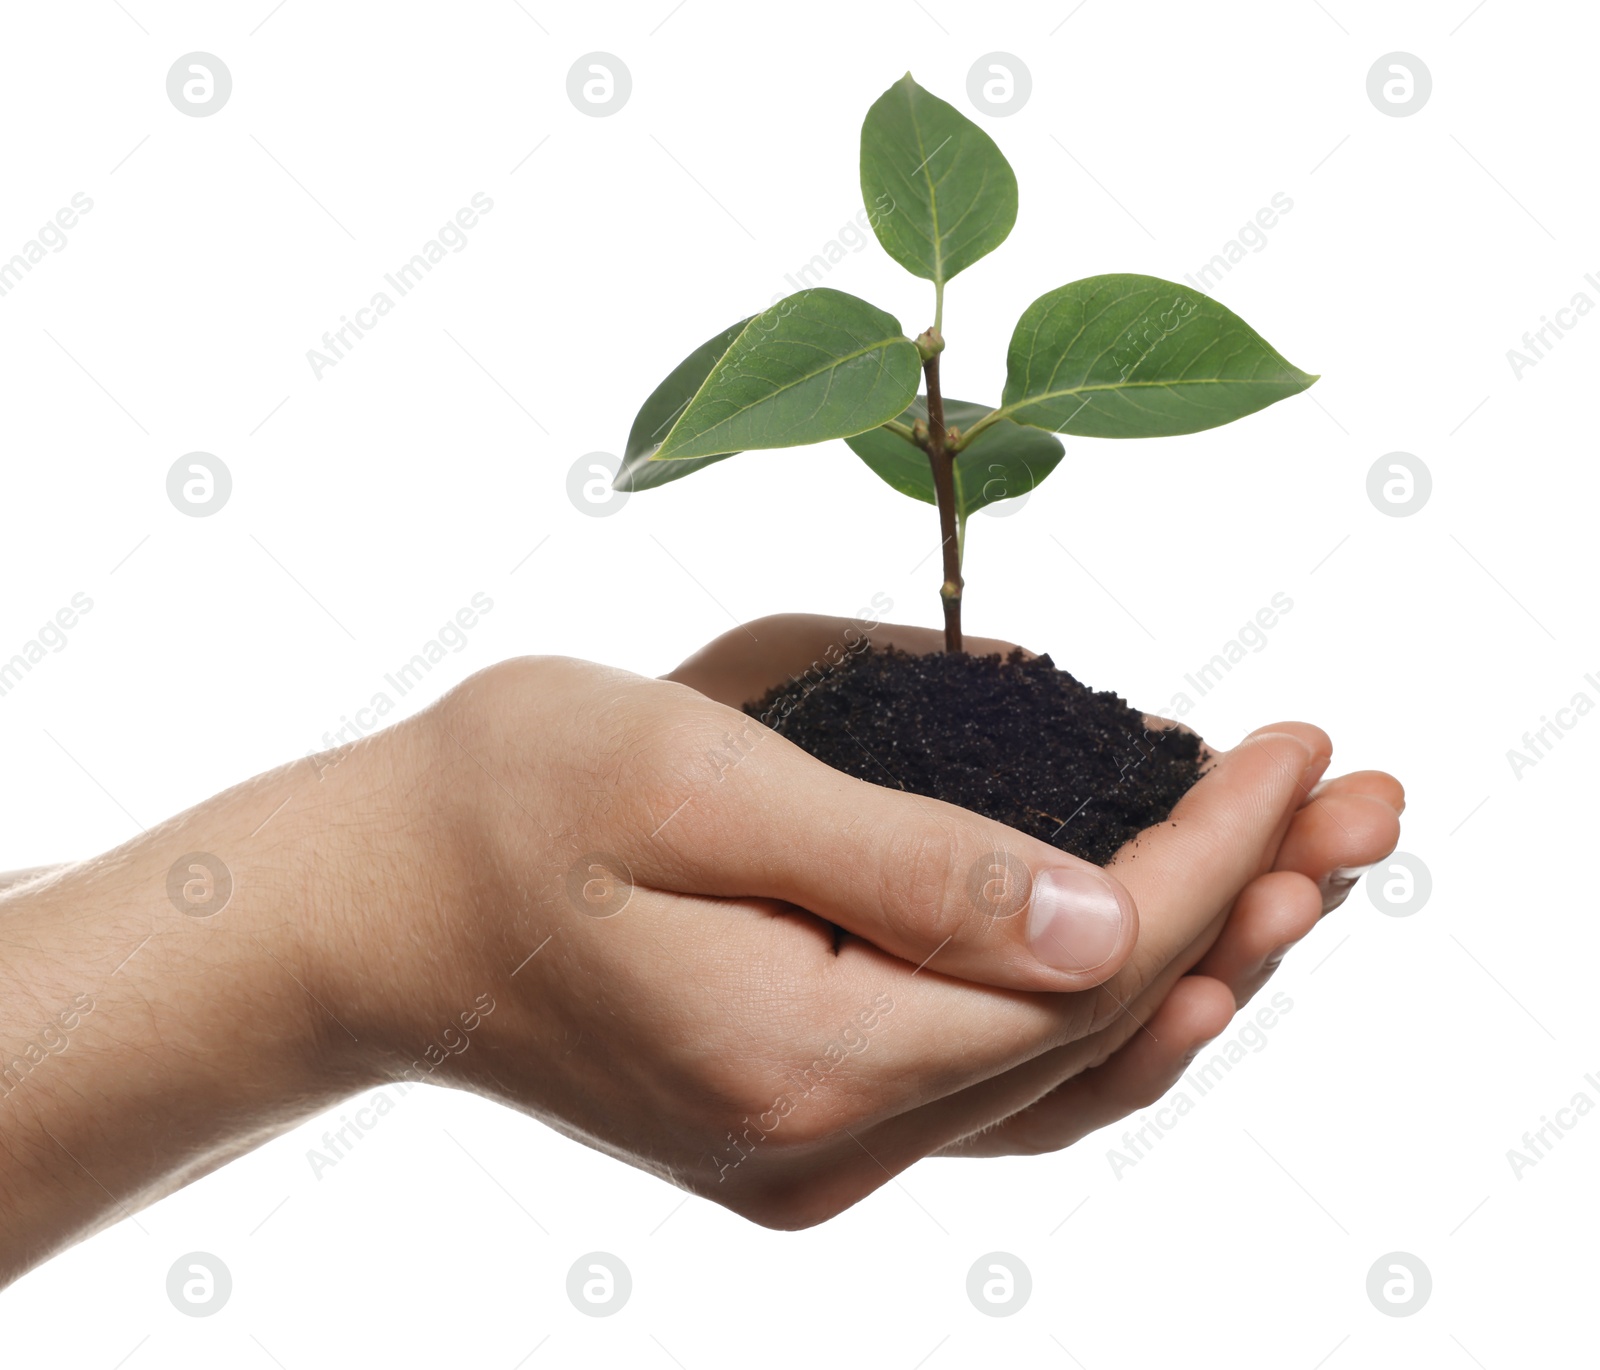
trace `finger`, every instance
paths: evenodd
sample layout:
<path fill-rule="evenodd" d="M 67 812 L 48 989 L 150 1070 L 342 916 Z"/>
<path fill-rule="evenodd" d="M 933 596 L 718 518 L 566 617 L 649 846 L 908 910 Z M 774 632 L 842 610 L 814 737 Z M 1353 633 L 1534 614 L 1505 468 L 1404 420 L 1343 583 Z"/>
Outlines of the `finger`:
<path fill-rule="evenodd" d="M 1301 802 L 1308 801 L 1331 761 L 1333 742 L 1326 732 L 1316 725 L 1298 721 L 1285 721 L 1266 725 L 1255 733 L 1272 732 L 1294 736 L 1306 746 L 1312 757 L 1312 763 L 1301 777 Z"/>
<path fill-rule="evenodd" d="M 1149 1035 L 1149 1022 L 1184 978 L 1192 974 L 1225 981 L 1235 992 L 1238 1006 L 1248 1001 L 1271 976 L 1290 947 L 1314 925 L 1322 911 L 1318 887 L 1301 875 L 1266 873 L 1255 877 L 1212 925 L 1212 935 L 1196 938 L 1145 984 L 1140 994 L 1123 1004 L 1121 1017 L 1109 1023 L 1097 1015 L 1096 1030 L 1088 1041 L 1070 1044 L 1052 1052 L 1058 1064 L 1057 1085 L 1104 1061 L 1142 1034 Z"/>
<path fill-rule="evenodd" d="M 1149 1031 L 1146 1023 L 1178 981 L 1201 960 L 1229 922 L 1237 893 L 1268 870 L 1294 814 L 1306 772 L 1323 763 L 1304 750 L 1303 734 L 1260 731 L 1220 759 L 1216 768 L 1180 802 L 1167 823 L 1147 831 L 1120 851 L 1111 869 L 1124 871 L 1124 880 L 1149 902 L 1138 947 L 1128 966 L 1095 995 L 1100 1001 L 1089 1020 L 1102 1057 L 1135 1034 Z M 1073 1048 L 1060 1055 L 1059 1081 L 1083 1068 L 1083 1053 Z"/>
<path fill-rule="evenodd" d="M 1296 804 L 1286 811 L 1264 851 L 1256 874 L 1264 873 L 1273 867 L 1282 844 L 1291 828 L 1297 811 L 1307 802 L 1330 763 L 1332 744 L 1326 732 L 1312 724 L 1291 721 L 1271 725 L 1257 732 L 1273 732 L 1295 737 L 1307 747 L 1311 754 L 1311 760 L 1297 781 L 1298 795 Z"/>
<path fill-rule="evenodd" d="M 1303 801 L 1309 799 L 1319 779 L 1326 770 L 1331 758 L 1332 743 L 1325 731 L 1315 725 L 1296 721 L 1288 721 L 1271 724 L 1256 730 L 1251 736 L 1267 733 L 1281 733 L 1298 738 L 1310 751 L 1314 764 L 1308 767 L 1301 779 Z M 1153 714 L 1144 714 L 1146 726 L 1154 730 L 1170 728 L 1198 736 L 1188 725 Z M 1209 769 L 1222 753 L 1201 739 L 1201 770 Z"/>
<path fill-rule="evenodd" d="M 1098 985 L 1125 963 L 1139 933 L 1136 906 L 1118 880 L 1092 864 L 954 805 L 847 777 L 742 716 L 750 739 L 739 759 L 698 803 L 693 790 L 650 841 L 638 843 L 636 879 L 659 888 L 714 895 L 767 897 L 798 905 L 916 966 L 998 987 L 1063 992 Z"/>
<path fill-rule="evenodd" d="M 1313 789 L 1310 799 L 1322 798 L 1337 793 L 1365 793 L 1380 799 L 1402 814 L 1405 808 L 1405 794 L 1402 784 L 1393 776 L 1381 771 L 1367 770 L 1349 773 L 1323 781 Z"/>
<path fill-rule="evenodd" d="M 1271 861 L 1279 835 L 1303 792 L 1303 775 L 1319 763 L 1303 740 L 1291 733 L 1257 732 L 1227 754 L 1182 798 L 1167 822 L 1148 830 L 1119 852 L 1108 869 L 1123 880 L 1141 911 L 1141 938 L 1129 964 L 1105 988 L 1126 1001 L 1138 996 L 1170 964 L 1186 954 L 1190 965 L 1205 951 L 1236 895 Z"/>
<path fill-rule="evenodd" d="M 1053 1150 L 1070 1142 L 1073 1099 L 1084 1102 L 1083 1093 L 1069 1093 L 1067 1102 L 1053 1108 L 1045 1102 L 1068 1092 L 1079 1073 L 1062 1086 L 1062 1054 L 1081 1054 L 1087 1044 L 1080 1043 L 1036 1058 L 963 1091 L 875 1125 L 859 1135 L 873 1164 L 889 1174 L 898 1173 L 924 1155 L 939 1154 L 982 1156 Z M 1102 1096 L 1097 1116 L 1108 1122 L 1122 1115 L 1109 1100 L 1122 1099 L 1131 1108 L 1160 1097 L 1181 1072 L 1188 1057 L 1224 1030 L 1233 1012 L 1233 999 L 1227 987 L 1203 977 L 1186 977 L 1152 1016 L 1149 1032 L 1095 1068 L 1109 1070 L 1094 1091 Z M 1045 1105 L 1037 1118 L 1019 1121 L 1040 1104 Z"/>
<path fill-rule="evenodd" d="M 1367 867 L 1393 851 L 1399 839 L 1400 821 L 1397 812 L 1384 800 L 1367 793 L 1335 792 L 1308 803 L 1297 815 L 1278 852 L 1276 869 L 1299 872 L 1321 885 L 1327 909 L 1338 906 Z"/>
<path fill-rule="evenodd" d="M 1201 934 L 1222 924 L 1237 893 L 1255 877 L 1264 851 L 1300 792 L 1299 777 L 1313 759 L 1297 737 L 1258 733 L 1220 759 L 1217 767 L 1181 800 L 1171 823 L 1151 830 L 1117 857 L 1128 881 L 1148 898 L 1139 944 L 1128 967 L 1104 987 L 1054 1001 L 1035 996 L 986 991 L 987 1001 L 976 1000 L 970 987 L 926 979 L 908 1000 L 913 1010 L 901 1020 L 908 1038 L 922 1025 L 962 1043 L 963 1080 L 952 1065 L 930 1060 L 922 1077 L 929 1101 L 895 1119 L 887 1108 L 876 1115 L 884 1149 L 878 1158 L 892 1170 L 1019 1111 L 1134 1037 L 1156 1037 L 1150 1022 L 1207 945 Z M 1086 1016 L 1083 1001 L 1095 1004 Z"/>
<path fill-rule="evenodd" d="M 1220 981 L 1231 988 L 1237 1006 L 1242 1007 L 1270 977 L 1290 948 L 1312 930 L 1322 913 L 1322 896 L 1317 884 L 1305 876 L 1291 871 L 1276 871 L 1258 877 L 1241 893 L 1217 942 L 1195 966 L 1194 973 Z"/>
<path fill-rule="evenodd" d="M 781 614 L 758 619 L 725 632 L 662 677 L 685 684 L 734 709 L 759 699 L 771 688 L 815 671 L 829 671 L 866 643 L 873 622 L 810 614 Z"/>
<path fill-rule="evenodd" d="M 917 655 L 944 650 L 944 636 L 937 630 L 881 623 L 870 616 L 849 619 L 813 614 L 778 614 L 758 619 L 721 635 L 662 677 L 685 684 L 734 709 L 763 697 L 771 688 L 799 679 L 816 679 L 832 672 L 868 645 L 894 646 Z M 1014 644 L 987 638 L 968 638 L 964 648 L 973 655 L 1009 654 Z"/>
<path fill-rule="evenodd" d="M 874 647 L 892 647 L 917 655 L 941 652 L 946 649 L 944 631 L 914 626 L 882 624 L 870 634 Z M 998 654 L 1004 657 L 1019 649 L 1017 645 L 1003 640 L 968 636 L 963 635 L 963 651 L 972 656 L 987 656 Z M 1025 648 L 1020 648 L 1026 658 L 1033 659 L 1037 654 Z"/>
<path fill-rule="evenodd" d="M 1226 984 L 1233 995 L 1236 1009 L 1249 1001 L 1270 978 L 1290 946 L 1304 936 L 1320 915 L 1320 898 L 1316 886 L 1302 876 L 1289 873 L 1268 873 L 1253 880 L 1233 904 L 1216 945 L 1189 974 L 1181 974 L 1181 963 L 1169 966 L 1128 1009 L 1135 1026 L 1116 1022 L 1096 1035 L 1096 1056 L 1085 1059 L 1084 1042 L 1052 1052 L 1058 1071 L 1057 1088 L 1064 1087 L 1087 1067 L 1096 1070 L 1135 1048 L 1148 1049 L 1163 1033 L 1154 1026 L 1172 995 L 1188 993 L 1187 982 L 1195 977 Z"/>
<path fill-rule="evenodd" d="M 1180 980 L 1151 1020 L 1149 1034 L 1139 1033 L 1102 1064 L 1080 1073 L 1000 1123 L 946 1145 L 938 1154 L 969 1157 L 1039 1154 L 1064 1149 L 1097 1130 L 1158 1102 L 1178 1082 L 1196 1054 L 1225 1030 L 1235 1011 L 1235 1000 L 1229 988 L 1218 980 L 1192 974 Z"/>

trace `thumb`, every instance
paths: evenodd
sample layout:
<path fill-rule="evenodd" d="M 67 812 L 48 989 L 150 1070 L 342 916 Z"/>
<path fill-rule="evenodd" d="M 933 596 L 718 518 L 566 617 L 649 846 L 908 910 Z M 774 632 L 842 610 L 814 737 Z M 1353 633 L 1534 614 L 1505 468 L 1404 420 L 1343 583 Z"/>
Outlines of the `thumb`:
<path fill-rule="evenodd" d="M 738 770 L 738 841 L 686 845 L 693 877 L 703 893 L 769 897 L 801 906 L 914 965 L 975 982 L 1028 991 L 1075 991 L 1101 984 L 1124 965 L 1138 937 L 1136 904 L 1121 882 L 1100 868 L 998 823 L 953 805 L 848 777 L 775 737 Z"/>

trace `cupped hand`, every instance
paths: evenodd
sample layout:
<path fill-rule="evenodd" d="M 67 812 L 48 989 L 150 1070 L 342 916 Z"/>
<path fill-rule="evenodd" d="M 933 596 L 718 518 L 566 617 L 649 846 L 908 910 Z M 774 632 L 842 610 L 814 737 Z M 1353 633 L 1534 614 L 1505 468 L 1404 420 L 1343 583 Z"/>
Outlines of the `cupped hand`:
<path fill-rule="evenodd" d="M 1327 913 L 1340 904 L 1364 869 L 1394 849 L 1405 796 L 1398 780 L 1371 770 L 1322 781 L 1332 750 L 1327 734 L 1308 724 L 1284 723 L 1259 730 L 1234 750 L 1262 746 L 1272 734 L 1296 737 L 1312 754 L 1291 810 L 1265 845 L 1250 879 L 1231 892 L 1196 937 L 1151 978 L 1120 1020 L 1085 1039 L 1045 1054 L 1006 1078 L 990 1081 L 965 1104 L 947 1102 L 935 1111 L 943 1120 L 1002 1115 L 942 1146 L 941 1155 L 998 1155 L 1056 1150 L 1158 1099 L 1176 1082 L 1191 1059 L 1271 977 L 1290 949 Z M 918 653 L 943 650 L 942 633 L 929 629 L 803 614 L 775 615 L 722 635 L 668 675 L 728 704 L 760 697 L 773 684 L 832 671 L 867 642 Z M 1185 877 L 1182 857 L 1169 868 L 1172 887 L 1153 862 L 1134 875 L 1129 847 L 1109 867 L 1124 880 L 1141 910 L 1172 896 Z M 1014 643 L 968 638 L 965 649 L 975 654 L 1010 654 Z M 1174 813 L 1181 826 L 1200 800 L 1224 798 L 1196 789 Z M 901 1129 L 914 1147 L 928 1139 L 918 1128 L 933 1119 L 926 1116 Z M 1173 843 L 1169 828 L 1144 838 L 1164 849 Z M 1208 769 L 1226 758 L 1207 749 Z"/>
<path fill-rule="evenodd" d="M 1124 1042 L 1150 1029 L 1162 1043 L 1212 1031 L 1256 973 L 1259 929 L 1296 933 L 1303 910 L 1264 900 L 1264 913 L 1239 920 L 1252 936 L 1220 936 L 1243 891 L 1284 856 L 1307 792 L 1326 765 L 1326 737 L 1299 724 L 1261 731 L 1215 761 L 1166 825 L 1144 835 L 1136 859 L 1103 871 L 965 810 L 847 777 L 810 757 L 732 706 L 769 686 L 778 672 L 743 661 L 716 685 L 713 650 L 661 681 L 569 659 L 523 659 L 488 669 L 391 734 L 409 813 L 424 816 L 426 861 L 408 860 L 411 840 L 396 840 L 391 896 L 351 939 L 341 1017 L 395 1076 L 415 1071 L 418 1034 L 484 1000 L 474 1033 L 429 1049 L 430 1078 L 481 1092 L 541 1117 L 557 1129 L 771 1226 L 799 1227 L 833 1216 L 921 1157 L 980 1137 L 1029 1151 L 1060 1126 L 1041 1117 L 1076 1080 L 1124 1073 L 1118 1097 L 1159 1077 L 1168 1057 Z M 1027 902 L 996 909 L 981 893 L 998 854 L 1026 873 Z M 1220 979 L 1190 973 L 1206 956 L 1233 957 Z M 1312 841 L 1297 859 L 1309 869 L 1332 849 Z M 830 924 L 854 933 L 836 945 Z"/>
<path fill-rule="evenodd" d="M 0 1285 L 64 1246 L 366 1087 L 403 1078 L 471 1089 L 533 1114 L 569 1135 L 769 1226 L 801 1227 L 835 1215 L 923 1156 L 1055 1149 L 1165 1091 L 1189 1050 L 1216 1032 L 1363 865 L 1393 846 L 1400 790 L 1371 773 L 1319 784 L 1330 744 L 1307 724 L 1279 724 L 1218 755 L 1171 815 L 1103 871 L 966 810 L 843 776 L 735 707 L 811 661 L 817 639 L 852 639 L 830 621 L 789 617 L 755 623 L 660 681 L 567 659 L 524 659 L 490 667 L 407 721 L 239 784 L 98 857 L 57 869 L 0 893 L 10 936 L 0 971 L 8 1032 L 20 1035 L 54 1004 L 76 1048 L 26 1080 L 26 1108 L 0 1111 L 0 1151 L 18 1161 L 0 1174 Z M 929 636 L 894 628 L 880 638 L 926 649 Z"/>

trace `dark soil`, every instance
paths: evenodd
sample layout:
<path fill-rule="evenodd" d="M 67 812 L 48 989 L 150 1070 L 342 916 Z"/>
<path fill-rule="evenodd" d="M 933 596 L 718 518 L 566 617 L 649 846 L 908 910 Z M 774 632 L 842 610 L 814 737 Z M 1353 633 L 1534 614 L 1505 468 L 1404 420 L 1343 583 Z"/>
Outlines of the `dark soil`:
<path fill-rule="evenodd" d="M 744 709 L 814 756 L 852 776 L 960 805 L 1102 866 L 1136 834 L 1167 819 L 1174 805 L 1200 776 L 1201 743 L 1182 729 L 1148 729 L 1142 714 L 1113 692 L 1091 691 L 1050 659 L 937 653 L 926 655 L 866 647 L 837 666 L 816 669 Z"/>

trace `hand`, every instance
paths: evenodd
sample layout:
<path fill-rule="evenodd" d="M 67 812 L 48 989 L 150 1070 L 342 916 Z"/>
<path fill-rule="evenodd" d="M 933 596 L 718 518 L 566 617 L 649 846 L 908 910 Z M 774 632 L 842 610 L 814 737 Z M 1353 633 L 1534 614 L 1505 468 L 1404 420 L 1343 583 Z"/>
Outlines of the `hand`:
<path fill-rule="evenodd" d="M 1269 980 L 1287 953 L 1324 914 L 1339 906 L 1365 868 L 1394 849 L 1405 798 L 1400 784 L 1385 772 L 1365 771 L 1318 783 L 1308 774 L 1300 801 L 1274 852 L 1263 854 L 1263 868 L 1228 905 L 1214 944 L 1200 957 L 1194 944 L 1145 990 L 1124 1021 L 1031 1064 L 1017 1084 L 1034 1099 L 1007 1120 L 943 1147 L 941 1154 L 970 1156 L 1058 1150 L 1156 1100 L 1173 1086 L 1198 1050 L 1225 1030 L 1229 1019 Z M 728 704 L 758 699 L 772 686 L 810 672 L 830 670 L 865 640 L 917 653 L 943 650 L 943 636 L 936 630 L 790 613 L 769 617 L 724 634 L 667 675 Z M 1305 724 L 1282 724 L 1262 731 L 1291 732 L 1307 744 L 1325 771 L 1332 744 L 1322 731 Z M 1015 645 L 995 639 L 967 639 L 966 648 L 974 654 L 1009 654 Z M 1152 716 L 1151 726 L 1183 726 Z"/>
<path fill-rule="evenodd" d="M 1062 855 L 960 810 L 853 780 L 819 765 L 737 712 L 670 686 L 574 663 L 507 664 L 441 704 L 436 724 L 459 750 L 446 792 L 471 795 L 474 770 L 495 780 L 450 827 L 471 834 L 488 877 L 471 891 L 468 943 L 508 964 L 552 939 L 526 969 L 511 1011 L 495 1024 L 518 1040 L 577 1042 L 554 1074 L 537 1055 L 470 1052 L 450 1067 L 451 1076 L 772 1226 L 799 1226 L 833 1215 L 923 1155 L 942 1149 L 1038 1149 L 1039 1117 L 1002 1124 L 1103 1063 L 1170 997 L 1158 1026 L 1162 1051 L 1133 1049 L 1115 1069 L 1143 1084 L 1165 1069 L 1172 1042 L 1216 1034 L 1268 956 L 1254 947 L 1262 933 L 1300 935 L 1306 900 L 1263 885 L 1247 902 L 1239 895 L 1279 859 L 1317 866 L 1336 848 L 1315 825 L 1287 842 L 1329 752 L 1325 735 L 1302 724 L 1263 731 L 1220 757 L 1167 826 L 1144 837 L 1137 862 L 1113 867 L 1144 912 L 1137 946 L 1121 943 L 1099 973 L 1104 988 L 1042 994 L 1053 974 L 1030 957 L 1022 919 L 983 919 L 965 889 L 971 864 L 1003 849 L 1043 871 Z M 773 684 L 772 664 L 744 657 L 718 681 L 716 646 L 671 674 L 737 702 Z M 609 912 L 615 875 L 632 885 L 618 917 L 586 920 L 560 908 L 562 869 L 574 866 Z M 529 834 L 512 798 L 551 785 L 555 811 L 576 815 L 559 833 Z M 1346 844 L 1354 859 L 1393 840 L 1394 812 L 1361 814 Z M 599 794 L 575 794 L 570 772 L 606 777 Z M 533 888 L 508 887 L 507 873 L 555 872 Z M 854 931 L 835 957 L 822 918 Z M 1214 951 L 1222 980 L 1184 974 Z M 1277 885 L 1317 894 L 1312 879 L 1288 869 Z M 765 620 L 752 626 L 762 641 L 797 624 Z M 1241 932 L 1218 940 L 1237 900 Z"/>
<path fill-rule="evenodd" d="M 537 1115 L 559 1129 L 771 1226 L 805 1226 L 837 1213 L 919 1158 L 995 1127 L 1116 1050 L 1130 1020 L 1210 950 L 1234 896 L 1278 853 L 1319 756 L 1295 729 L 1265 733 L 1223 757 L 1124 874 L 1127 885 L 967 812 L 844 777 L 697 690 L 577 661 L 510 661 L 474 677 L 427 712 L 356 744 L 255 778 L 93 861 L 55 871 L 0 894 L 8 938 L 0 969 L 0 1031 L 21 1042 L 48 1018 L 73 1045 L 9 1082 L 0 1128 L 0 1276 L 5 1277 L 364 1087 L 401 1077 L 471 1088 Z M 1026 864 L 1037 896 L 1058 871 L 1055 936 L 1029 940 L 1029 918 L 975 918 L 968 874 L 1000 849 Z M 218 911 L 185 909 L 177 892 L 194 853 L 219 854 L 231 873 L 232 898 Z M 828 921 L 857 933 L 834 953 Z"/>

